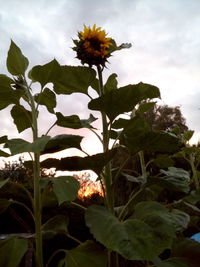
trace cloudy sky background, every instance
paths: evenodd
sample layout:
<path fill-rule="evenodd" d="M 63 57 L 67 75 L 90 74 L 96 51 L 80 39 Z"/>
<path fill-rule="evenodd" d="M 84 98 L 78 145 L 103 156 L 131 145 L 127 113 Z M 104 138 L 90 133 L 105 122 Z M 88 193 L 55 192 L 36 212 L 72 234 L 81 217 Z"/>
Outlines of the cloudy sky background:
<path fill-rule="evenodd" d="M 141 82 L 150 83 L 160 88 L 163 104 L 174 105 L 180 105 L 183 114 L 187 121 L 187 125 L 198 133 L 200 129 L 200 25 L 200 0 L 194 0 L 116 0 L 56 0 L 0 0 L 0 73 L 7 73 L 6 66 L 6 58 L 11 38 L 21 48 L 25 56 L 29 57 L 30 68 L 35 65 L 43 65 L 55 58 L 62 64 L 71 65 L 76 65 L 80 64 L 71 48 L 73 45 L 72 38 L 75 39 L 78 31 L 82 30 L 84 24 L 88 26 L 95 23 L 103 28 L 108 32 L 108 36 L 114 38 L 118 44 L 125 42 L 134 44 L 131 49 L 116 52 L 110 60 L 105 77 L 114 72 L 118 75 L 119 86 Z M 57 111 L 61 111 L 65 115 L 77 114 L 82 118 L 87 118 L 88 114 L 87 106 L 88 98 L 79 94 L 74 94 L 70 96 L 59 96 Z M 7 134 L 10 138 L 17 138 L 18 134 L 12 123 L 9 108 L 0 112 L 1 121 L 0 136 Z M 94 153 L 100 149 L 97 140 L 85 130 L 80 132 L 73 132 L 77 134 L 87 134 L 88 138 L 83 143 L 83 147 L 90 153 Z M 48 115 L 43 108 L 40 120 L 41 134 L 45 132 L 55 119 L 52 115 Z M 62 128 L 57 128 L 49 132 L 53 135 L 72 132 Z M 26 130 L 20 136 L 30 140 L 30 131 Z"/>

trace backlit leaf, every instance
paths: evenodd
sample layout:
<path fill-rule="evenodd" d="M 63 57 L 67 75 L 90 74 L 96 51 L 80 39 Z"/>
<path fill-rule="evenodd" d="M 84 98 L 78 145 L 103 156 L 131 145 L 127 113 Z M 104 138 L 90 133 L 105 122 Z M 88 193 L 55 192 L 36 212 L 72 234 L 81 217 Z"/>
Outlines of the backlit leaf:
<path fill-rule="evenodd" d="M 19 133 L 32 126 L 32 116 L 31 112 L 27 110 L 21 105 L 15 105 L 11 110 L 11 115 L 17 128 Z"/>
<path fill-rule="evenodd" d="M 56 96 L 54 92 L 47 88 L 45 88 L 42 92 L 34 96 L 35 100 L 38 104 L 46 106 L 47 110 L 51 113 L 54 113 L 54 109 L 56 106 Z"/>

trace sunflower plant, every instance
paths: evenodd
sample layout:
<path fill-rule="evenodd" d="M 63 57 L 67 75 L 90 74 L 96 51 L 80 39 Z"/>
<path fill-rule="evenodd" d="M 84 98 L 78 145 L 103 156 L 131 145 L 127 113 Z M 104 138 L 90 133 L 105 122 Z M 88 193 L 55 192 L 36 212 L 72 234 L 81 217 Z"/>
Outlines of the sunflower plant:
<path fill-rule="evenodd" d="M 34 183 L 33 192 L 29 192 L 23 185 L 12 184 L 13 188 L 20 188 L 30 201 L 26 203 L 13 199 L 1 199 L 1 213 L 14 203 L 25 209 L 35 227 L 25 234 L 16 234 L 0 240 L 0 253 L 3 266 L 18 267 L 29 259 L 33 249 L 35 258 L 33 265 L 38 267 L 49 266 L 87 267 L 136 266 L 176 266 L 186 266 L 183 258 L 177 260 L 175 252 L 173 259 L 161 255 L 167 250 L 173 251 L 173 245 L 179 242 L 179 237 L 188 226 L 190 221 L 190 216 L 177 205 L 183 202 L 191 209 L 195 209 L 190 198 L 182 200 L 183 196 L 189 195 L 190 191 L 191 180 L 189 171 L 173 166 L 173 158 L 184 144 L 179 136 L 173 133 L 161 131 L 153 131 L 146 122 L 143 115 L 155 104 L 155 100 L 160 97 L 160 91 L 156 86 L 145 83 L 131 84 L 118 88 L 117 74 L 111 74 L 105 83 L 103 72 L 110 56 L 117 50 L 131 47 L 130 43 L 118 46 L 112 38 L 108 37 L 105 31 L 95 25 L 91 27 L 84 26 L 83 31 L 78 32 L 78 39 L 74 40 L 76 56 L 84 66 L 72 66 L 60 65 L 55 59 L 44 65 L 37 65 L 27 72 L 29 62 L 17 45 L 12 40 L 7 57 L 7 68 L 12 77 L 0 74 L 0 110 L 12 105 L 11 116 L 19 133 L 27 129 L 31 130 L 33 138 L 31 142 L 18 138 L 11 139 L 7 136 L 1 136 L 0 141 L 11 153 L 0 150 L 0 156 L 6 157 L 27 152 L 31 159 L 25 162 L 26 166 L 33 170 Z M 104 195 L 104 205 L 92 205 L 86 208 L 75 202 L 79 188 L 79 184 L 73 176 L 62 176 L 55 178 L 41 178 L 41 168 L 54 168 L 61 171 L 77 171 L 90 169 L 96 173 L 101 184 Z M 86 128 L 94 133 L 102 144 L 103 152 L 91 156 L 86 153 L 86 157 L 47 158 L 41 162 L 41 155 L 53 153 L 71 148 L 76 148 L 82 151 L 81 144 L 83 136 L 66 134 L 51 137 L 50 132 L 55 125 L 63 128 L 72 129 Z M 100 111 L 102 126 L 102 135 L 91 124 L 98 119 L 91 114 L 87 119 L 81 119 L 75 114 L 66 115 L 56 111 L 56 95 L 67 95 L 81 93 L 89 97 L 88 107 L 91 111 Z M 69 204 L 82 210 L 85 223 L 90 232 L 88 239 L 81 240 L 71 234 L 67 226 L 69 222 L 68 214 L 57 215 L 47 219 L 43 215 L 44 209 L 49 205 L 58 210 L 60 206 L 64 207 Z M 47 241 L 59 234 L 63 234 L 76 244 L 68 249 L 64 248 L 54 251 L 47 261 L 42 253 Z M 56 122 L 40 137 L 38 120 L 41 106 L 46 107 L 47 112 L 54 116 Z M 127 194 L 118 185 L 122 178 L 129 182 L 129 192 L 127 198 L 119 198 L 120 194 Z M 135 156 L 139 157 L 137 174 L 131 169 L 127 169 L 128 162 Z M 164 198 L 164 190 L 181 194 L 179 198 L 170 202 Z M 126 157 L 116 165 L 116 156 L 125 151 Z M 0 182 L 1 191 L 11 183 L 8 179 Z M 146 152 L 157 154 L 158 158 L 146 160 Z M 160 174 L 154 176 L 152 164 L 156 164 Z M 98 97 L 94 98 L 89 94 L 89 87 L 97 93 Z M 197 174 L 193 169 L 195 175 L 195 184 L 199 185 Z M 40 89 L 38 94 L 35 86 L 36 82 Z M 59 259 L 55 265 L 55 258 Z M 11 249 L 13 253 L 9 255 Z"/>

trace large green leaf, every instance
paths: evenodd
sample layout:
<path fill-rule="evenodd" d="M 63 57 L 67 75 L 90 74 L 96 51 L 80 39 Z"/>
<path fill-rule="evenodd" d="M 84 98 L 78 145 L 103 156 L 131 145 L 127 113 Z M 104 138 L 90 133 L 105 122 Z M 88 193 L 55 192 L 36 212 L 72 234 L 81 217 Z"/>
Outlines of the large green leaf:
<path fill-rule="evenodd" d="M 25 72 L 27 68 L 29 63 L 27 58 L 23 55 L 19 47 L 12 41 L 11 40 L 11 44 L 8 52 L 7 61 L 7 68 L 9 72 L 13 75 L 24 75 Z"/>
<path fill-rule="evenodd" d="M 47 182 L 47 185 L 50 181 L 52 184 L 52 188 L 57 198 L 59 205 L 66 201 L 72 201 L 76 199 L 77 198 L 78 190 L 80 189 L 80 185 L 78 181 L 74 177 L 68 176 L 60 176 L 62 177 L 49 178 L 43 179 L 46 184 Z"/>
<path fill-rule="evenodd" d="M 81 149 L 80 144 L 83 138 L 82 136 L 75 135 L 71 135 L 63 134 L 62 135 L 58 135 L 50 139 L 46 144 L 43 150 L 42 149 L 42 154 L 53 153 L 61 151 L 65 149 L 72 148 L 74 148 Z"/>
<path fill-rule="evenodd" d="M 0 262 L 1 266 L 10 267 L 18 267 L 22 259 L 28 248 L 28 242 L 27 240 L 13 237 L 14 238 L 12 238 L 5 240 L 0 240 Z"/>
<path fill-rule="evenodd" d="M 14 155 L 25 152 L 33 152 L 38 153 L 44 150 L 45 145 L 46 145 L 50 138 L 49 136 L 43 136 L 39 138 L 35 141 L 36 142 L 31 143 L 19 138 L 15 139 L 8 140 L 7 143 L 6 143 L 11 152 L 12 155 Z"/>
<path fill-rule="evenodd" d="M 102 247 L 96 243 L 92 241 L 86 241 L 86 242 L 82 244 L 74 249 L 66 251 L 65 259 L 61 260 L 60 265 L 58 266 L 67 267 L 95 267 L 93 266 L 100 267 L 106 267 L 107 265 L 107 254 L 105 249 L 102 249 Z"/>
<path fill-rule="evenodd" d="M 159 217 L 163 219 L 165 223 L 164 228 L 166 227 L 166 230 L 168 227 L 168 235 L 169 233 L 169 228 L 171 232 L 171 237 L 175 231 L 181 231 L 187 228 L 188 225 L 190 220 L 190 216 L 184 212 L 176 209 L 174 209 L 170 211 L 162 205 L 160 203 L 153 201 L 143 201 L 136 205 L 135 209 L 134 218 L 140 219 L 147 223 L 149 222 L 152 223 L 155 219 L 155 217 Z M 156 227 L 156 232 L 158 229 L 158 227 Z"/>
<path fill-rule="evenodd" d="M 42 92 L 34 96 L 35 100 L 38 104 L 46 106 L 46 107 L 49 112 L 54 114 L 54 109 L 56 106 L 56 96 L 54 92 L 48 88 L 45 88 Z"/>
<path fill-rule="evenodd" d="M 14 82 L 11 78 L 7 77 L 6 75 L 0 74 L 0 110 L 6 108 L 8 105 L 13 104 L 17 104 L 19 101 L 20 95 L 21 97 L 21 92 L 16 90 L 13 90 L 11 86 Z"/>
<path fill-rule="evenodd" d="M 61 77 L 59 77 L 54 84 L 54 89 L 57 94 L 63 94 L 82 93 L 87 94 L 88 90 L 88 88 L 94 80 L 96 75 L 95 71 L 92 69 L 87 67 L 77 66 L 61 66 L 62 73 Z"/>
<path fill-rule="evenodd" d="M 161 170 L 161 174 L 162 173 L 166 176 L 158 177 L 151 177 L 148 179 L 148 183 L 151 184 L 155 184 L 168 189 L 180 192 L 188 193 L 190 189 L 190 177 L 189 172 L 186 171 L 180 168 L 170 167 L 169 167 L 167 171 L 163 170 Z"/>
<path fill-rule="evenodd" d="M 88 156 L 83 158 L 75 156 L 76 157 L 70 157 L 58 159 L 50 158 L 45 160 L 41 162 L 41 166 L 44 168 L 56 168 L 56 170 L 66 171 L 66 170 L 70 171 L 91 170 L 92 170 L 98 174 L 102 172 L 103 167 L 113 158 L 116 152 L 116 149 L 112 149 L 114 150 L 109 150 L 108 152 L 96 154 L 91 156 Z"/>
<path fill-rule="evenodd" d="M 85 128 L 93 128 L 91 124 L 93 122 L 97 119 L 91 113 L 90 116 L 88 119 L 83 119 L 82 121 L 77 115 L 65 116 L 64 116 L 59 112 L 56 113 L 57 119 L 56 125 L 63 127 L 76 129 Z"/>
<path fill-rule="evenodd" d="M 33 67 L 32 69 L 29 73 L 29 78 L 40 83 L 43 88 L 47 83 L 54 82 L 59 79 L 59 78 L 61 75 L 61 68 L 58 62 L 55 59 L 50 62 L 44 65 L 38 65 Z"/>
<path fill-rule="evenodd" d="M 143 100 L 148 99 L 156 98 L 160 97 L 160 93 L 158 88 L 152 85 L 143 83 L 138 83 L 140 84 L 132 85 L 128 85 L 124 87 L 122 87 L 117 90 L 112 90 L 107 92 L 102 96 L 98 98 L 94 99 L 89 102 L 88 107 L 93 110 L 95 110 L 104 111 L 112 122 L 118 115 L 119 115 L 125 112 L 127 112 L 132 111 L 137 104 Z"/>
<path fill-rule="evenodd" d="M 11 110 L 11 115 L 17 128 L 19 133 L 32 126 L 32 116 L 31 112 L 27 110 L 21 105 L 15 105 Z"/>
<path fill-rule="evenodd" d="M 129 219 L 123 222 L 121 222 L 111 213 L 105 208 L 101 206 L 92 205 L 88 208 L 85 215 L 86 223 L 94 237 L 98 241 L 108 248 L 119 253 L 124 257 L 130 260 L 152 260 L 157 256 L 165 249 L 170 247 L 174 233 L 171 232 L 171 228 L 165 225 L 165 222 L 158 217 L 155 217 L 154 225 L 147 224 L 141 220 L 135 219 Z"/>

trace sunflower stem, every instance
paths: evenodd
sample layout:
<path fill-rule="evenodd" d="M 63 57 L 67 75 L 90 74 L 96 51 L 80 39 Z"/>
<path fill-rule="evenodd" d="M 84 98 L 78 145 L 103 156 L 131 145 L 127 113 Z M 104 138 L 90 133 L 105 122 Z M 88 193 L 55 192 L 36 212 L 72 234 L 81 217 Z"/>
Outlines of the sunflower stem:
<path fill-rule="evenodd" d="M 106 200 L 107 208 L 112 212 L 114 212 L 113 201 L 113 197 L 111 188 L 112 182 L 111 164 L 109 162 L 105 167 L 105 174 L 103 179 L 104 185 L 105 183 Z M 102 122 L 103 132 L 103 152 L 107 152 L 109 149 L 109 131 L 108 129 L 109 123 L 108 123 L 106 115 L 104 111 L 101 111 Z M 99 96 L 101 96 L 104 94 L 105 94 L 103 83 L 102 70 L 100 66 L 100 65 L 97 66 L 97 70 L 99 81 Z"/>

